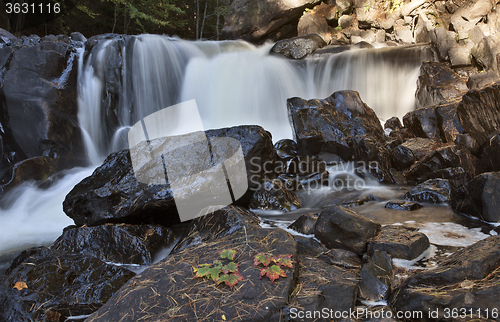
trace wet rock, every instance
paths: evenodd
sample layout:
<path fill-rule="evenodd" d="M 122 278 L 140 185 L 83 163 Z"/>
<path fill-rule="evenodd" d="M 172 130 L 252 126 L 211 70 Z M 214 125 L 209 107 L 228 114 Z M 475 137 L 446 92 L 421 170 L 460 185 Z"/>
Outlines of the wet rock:
<path fill-rule="evenodd" d="M 407 113 L 403 118 L 404 126 L 417 136 L 420 137 L 427 138 L 435 140 L 439 142 L 441 141 L 441 133 L 439 124 L 438 115 L 435 107 L 426 107 L 428 108 L 423 108 Z"/>
<path fill-rule="evenodd" d="M 320 3 L 320 0 L 302 0 L 295 2 L 275 2 L 247 0 L 238 0 L 232 2 L 228 12 L 225 16 L 224 27 L 222 31 L 223 37 L 227 39 L 236 39 L 241 38 L 252 42 L 264 40 L 269 35 L 275 31 L 299 18 L 306 8 L 311 8 Z"/>
<path fill-rule="evenodd" d="M 455 99 L 459 98 L 465 94 L 468 89 L 466 85 L 467 79 L 459 75 L 451 69 L 442 63 L 428 62 L 424 62 L 421 67 L 417 84 L 416 101 L 417 108 L 436 105 Z"/>
<path fill-rule="evenodd" d="M 141 223 L 155 223 L 167 226 L 180 222 L 170 183 L 165 185 L 161 182 L 148 184 L 139 182 L 135 176 L 129 151 L 125 150 L 110 155 L 100 167 L 96 169 L 92 175 L 76 185 L 66 197 L 63 206 L 65 213 L 74 220 L 76 225 L 97 225 L 109 222 L 115 223 L 119 222 L 132 224 Z M 248 180 L 248 190 L 238 202 L 244 205 L 248 205 L 249 200 L 258 185 L 266 181 L 265 171 L 267 163 L 274 164 L 275 156 L 270 134 L 259 126 L 238 126 L 236 127 L 206 131 L 207 138 L 211 140 L 212 151 L 218 151 L 218 159 L 223 156 L 232 157 L 235 147 L 212 139 L 222 137 L 235 138 L 241 145 L 242 151 L 244 156 Z M 185 140 L 189 142 L 189 137 L 180 136 L 171 138 L 168 142 L 161 138 L 150 141 L 153 146 L 158 149 L 156 156 L 169 152 L 169 144 L 176 144 Z M 187 160 L 199 160 L 203 165 L 207 162 L 207 168 L 212 169 L 210 155 L 199 154 L 205 149 L 191 149 L 191 145 L 187 145 L 183 157 Z M 149 152 L 146 145 L 142 145 L 135 151 L 138 162 L 136 169 L 149 169 L 150 165 Z M 189 181 L 182 185 L 185 189 L 179 196 L 193 197 L 189 193 L 200 189 L 198 181 L 193 182 Z M 209 190 L 212 186 L 207 183 L 217 184 L 212 181 L 210 173 L 204 178 L 208 186 L 204 187 Z M 217 189 L 227 189 L 227 182 L 219 182 Z M 178 166 L 182 167 L 184 163 L 180 162 Z"/>
<path fill-rule="evenodd" d="M 253 213 L 243 208 L 235 206 L 227 206 L 212 213 L 193 219 L 189 224 L 183 235 L 171 253 L 178 253 L 193 245 L 215 240 L 232 234 L 237 231 L 241 231 L 259 226 L 260 219 Z"/>
<path fill-rule="evenodd" d="M 391 155 L 392 157 L 393 163 L 399 170 L 403 170 L 409 168 L 416 160 L 416 159 L 411 149 L 408 148 L 402 145 L 399 145 L 393 150 Z"/>
<path fill-rule="evenodd" d="M 293 130 L 295 141 L 297 142 L 300 154 L 305 155 L 315 155 L 322 151 L 329 152 L 342 156 L 343 152 L 349 153 L 348 138 L 355 136 L 369 135 L 376 140 L 384 141 L 384 133 L 379 121 L 374 111 L 361 101 L 358 93 L 354 91 L 340 91 L 327 98 L 322 100 L 315 99 L 311 100 L 304 100 L 300 98 L 292 98 L 287 100 L 289 119 Z"/>
<path fill-rule="evenodd" d="M 341 248 L 349 250 L 359 255 L 365 254 L 366 246 L 370 238 L 374 237 L 380 229 L 380 225 L 362 216 L 350 209 L 342 207 L 334 206 L 326 209 L 321 212 L 315 227 L 315 236 L 329 248 Z"/>
<path fill-rule="evenodd" d="M 449 181 L 445 179 L 430 179 L 419 185 L 418 185 L 405 194 L 404 198 L 412 201 L 421 202 L 438 203 L 442 203 L 449 202 L 452 198 L 455 189 Z"/>
<path fill-rule="evenodd" d="M 436 109 L 438 120 L 440 127 L 440 131 L 443 137 L 445 142 L 454 143 L 458 136 L 466 133 L 459 118 L 457 112 L 458 102 L 454 102 L 452 103 L 444 104 L 437 107 Z"/>
<path fill-rule="evenodd" d="M 391 128 L 389 129 L 395 130 L 400 129 L 403 127 L 398 117 L 393 117 L 391 118 L 385 122 L 384 127 L 384 129 Z"/>
<path fill-rule="evenodd" d="M 292 229 L 302 234 L 310 235 L 308 234 L 314 234 L 314 230 L 316 222 L 320 214 L 316 213 L 312 213 L 310 214 L 306 214 L 302 215 L 293 223 L 288 226 L 289 229 Z"/>
<path fill-rule="evenodd" d="M 479 163 L 479 173 L 485 172 L 496 171 L 500 171 L 500 135 L 493 135 L 487 143 L 482 152 Z"/>
<path fill-rule="evenodd" d="M 272 230 L 255 227 L 245 231 L 239 230 L 230 235 L 188 248 L 150 267 L 122 287 L 102 308 L 87 319 L 88 322 L 117 320 L 128 321 L 144 320 L 149 321 L 197 321 L 201 316 L 210 321 L 221 320 L 223 315 L 228 321 L 236 319 L 255 321 L 269 321 L 272 315 L 278 312 L 280 308 L 288 303 L 289 296 L 295 288 L 298 278 L 298 263 L 293 263 L 293 268 L 282 268 L 287 277 L 281 277 L 272 283 L 267 277 L 260 278 L 260 267 L 254 266 L 254 257 L 258 251 L 275 255 L 291 255 L 292 260 L 297 261 L 297 245 L 292 236 L 281 229 Z M 193 278 L 193 267 L 220 260 L 219 250 L 232 249 L 238 251 L 234 262 L 239 265 L 239 272 L 243 278 L 231 289 L 223 283 L 215 286 L 214 281 L 204 278 Z"/>
<path fill-rule="evenodd" d="M 398 210 L 411 211 L 417 210 L 423 207 L 419 204 L 418 203 L 403 201 L 389 201 L 385 206 L 385 208 L 390 209 Z"/>
<path fill-rule="evenodd" d="M 24 182 L 31 180 L 42 182 L 48 179 L 56 173 L 59 168 L 59 160 L 48 156 L 41 156 L 27 159 L 16 163 L 4 172 L 3 176 L 0 182 L 1 189 L 5 192 L 15 187 Z"/>
<path fill-rule="evenodd" d="M 309 34 L 309 35 L 287 39 L 278 41 L 271 49 L 271 53 L 278 54 L 288 58 L 297 59 L 302 59 L 316 50 L 327 45 L 324 40 L 317 34 Z"/>
<path fill-rule="evenodd" d="M 388 253 L 393 258 L 398 258 L 408 260 L 412 260 L 416 258 L 431 246 L 430 245 L 429 240 L 425 234 L 416 231 L 412 229 L 399 226 L 388 225 L 381 228 L 380 234 L 371 240 L 368 247 L 369 254 L 373 254 L 374 251 L 382 251 Z M 421 208 L 420 204 L 418 208 Z"/>
<path fill-rule="evenodd" d="M 446 179 L 450 181 L 452 185 L 460 189 L 467 187 L 468 184 L 471 178 L 469 174 L 461 167 L 456 167 L 452 168 L 447 168 L 436 171 L 428 175 L 426 179 Z"/>
<path fill-rule="evenodd" d="M 460 198 L 456 198 L 452 206 L 457 211 L 490 222 L 500 222 L 500 209 L 497 203 L 500 197 L 500 172 L 488 172 L 479 175 L 469 182 L 466 197 L 461 200 Z"/>
<path fill-rule="evenodd" d="M 422 138 L 412 138 L 405 141 L 401 146 L 402 146 L 411 150 L 417 160 L 420 160 L 432 153 L 434 151 L 441 145 L 434 140 Z"/>
<path fill-rule="evenodd" d="M 278 158 L 281 160 L 287 161 L 298 155 L 298 149 L 297 144 L 295 141 L 288 139 L 282 139 L 284 140 L 280 140 L 274 144 L 274 148 L 276 151 Z"/>
<path fill-rule="evenodd" d="M 63 234 L 54 242 L 53 249 L 74 253 L 78 253 L 98 258 L 105 262 L 110 262 L 126 264 L 150 265 L 153 261 L 157 253 L 162 249 L 173 243 L 175 238 L 173 231 L 166 227 L 151 225 L 102 225 L 91 227 L 70 227 L 64 230 Z"/>
<path fill-rule="evenodd" d="M 489 71 L 485 71 L 480 73 L 474 74 L 472 74 L 469 78 L 467 82 L 467 85 L 470 90 L 476 90 L 480 89 L 484 87 L 490 86 L 498 82 L 500 82 L 500 78 L 494 71 L 490 70 Z"/>
<path fill-rule="evenodd" d="M 495 133 L 500 127 L 500 84 L 496 84 L 482 89 L 481 90 L 471 91 L 466 94 L 458 105 L 457 112 L 464 129 L 481 145 L 482 145 L 488 141 L 490 135 Z"/>
<path fill-rule="evenodd" d="M 386 252 L 375 250 L 371 258 L 368 263 L 364 265 L 360 272 L 359 293 L 360 298 L 370 301 L 375 302 L 381 301 L 387 299 L 390 295 L 392 288 L 393 270 L 391 257 Z"/>
<path fill-rule="evenodd" d="M 279 180 L 272 180 L 264 183 L 260 189 L 254 192 L 249 204 L 249 209 L 277 210 L 285 212 L 293 211 L 301 208 L 301 202 L 297 195 L 295 195 L 292 191 L 288 190 L 285 184 Z"/>
<path fill-rule="evenodd" d="M 28 249 L 15 259 L 0 287 L 0 293 L 4 295 L 0 300 L 0 319 L 7 322 L 24 320 L 31 321 L 48 321 L 50 316 L 57 316 L 56 321 L 61 321 L 71 316 L 87 315 L 95 311 L 105 303 L 124 284 L 136 274 L 124 268 L 107 264 L 94 257 L 80 254 L 73 254 L 46 248 L 46 247 Z M 20 288 L 14 288 L 17 282 L 26 283 L 20 285 Z"/>
<path fill-rule="evenodd" d="M 415 135 L 407 129 L 401 128 L 403 129 L 397 129 L 392 131 L 389 135 L 389 139 L 391 139 L 395 142 L 399 142 L 393 146 L 394 149 L 397 145 L 401 144 L 409 139 L 415 138 Z"/>

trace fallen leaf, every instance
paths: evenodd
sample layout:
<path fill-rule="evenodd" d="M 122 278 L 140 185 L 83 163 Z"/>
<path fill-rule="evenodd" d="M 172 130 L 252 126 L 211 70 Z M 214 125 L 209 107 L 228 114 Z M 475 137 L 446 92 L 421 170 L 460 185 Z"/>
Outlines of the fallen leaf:
<path fill-rule="evenodd" d="M 26 283 L 24 282 L 18 282 L 14 285 L 13 289 L 14 288 L 18 290 L 26 289 L 28 288 Z"/>

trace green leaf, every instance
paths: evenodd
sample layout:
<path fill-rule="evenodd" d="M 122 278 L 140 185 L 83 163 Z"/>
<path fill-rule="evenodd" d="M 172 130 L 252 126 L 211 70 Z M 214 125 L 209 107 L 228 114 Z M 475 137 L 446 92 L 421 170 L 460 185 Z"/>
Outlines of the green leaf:
<path fill-rule="evenodd" d="M 238 269 L 238 265 L 236 263 L 232 262 L 231 262 L 226 265 L 224 265 L 221 269 L 224 274 L 233 273 L 231 272 L 236 272 Z"/>
<path fill-rule="evenodd" d="M 272 283 L 281 276 L 282 277 L 287 277 L 285 273 L 280 266 L 276 265 L 273 265 L 262 269 L 260 272 L 261 279 L 263 276 L 267 276 L 270 279 Z"/>
<path fill-rule="evenodd" d="M 227 274 L 223 274 L 219 279 L 217 283 L 219 284 L 223 282 L 230 287 L 231 290 L 240 280 L 244 280 L 243 276 L 242 276 L 237 272 L 236 272 L 229 275 Z"/>
<path fill-rule="evenodd" d="M 235 250 L 229 249 L 231 250 L 227 250 L 219 251 L 221 259 L 222 258 L 226 258 L 230 260 L 234 260 L 234 258 L 236 254 L 237 251 Z"/>
<path fill-rule="evenodd" d="M 254 256 L 254 266 L 258 266 L 260 264 L 264 265 L 266 267 L 270 264 L 272 257 L 271 255 L 267 255 L 266 253 L 260 253 Z"/>
<path fill-rule="evenodd" d="M 273 259 L 272 260 L 278 265 L 290 268 L 293 268 L 293 263 L 295 262 L 291 259 L 292 255 L 291 254 L 285 255 L 286 254 L 282 254 L 277 257 L 273 257 Z"/>
<path fill-rule="evenodd" d="M 194 269 L 196 274 L 195 273 L 195 277 L 201 278 L 206 276 L 210 275 L 210 271 L 212 264 L 201 264 L 200 267 Z"/>

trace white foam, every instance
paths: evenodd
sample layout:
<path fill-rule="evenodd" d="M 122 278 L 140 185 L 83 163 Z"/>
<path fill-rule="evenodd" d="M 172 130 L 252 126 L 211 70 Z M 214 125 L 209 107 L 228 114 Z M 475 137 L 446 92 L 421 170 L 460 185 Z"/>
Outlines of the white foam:
<path fill-rule="evenodd" d="M 427 235 L 431 244 L 446 246 L 467 247 L 490 236 L 481 232 L 481 228 L 468 228 L 456 223 L 447 222 L 443 223 L 430 222 L 426 223 L 423 223 L 419 229 L 419 231 Z"/>

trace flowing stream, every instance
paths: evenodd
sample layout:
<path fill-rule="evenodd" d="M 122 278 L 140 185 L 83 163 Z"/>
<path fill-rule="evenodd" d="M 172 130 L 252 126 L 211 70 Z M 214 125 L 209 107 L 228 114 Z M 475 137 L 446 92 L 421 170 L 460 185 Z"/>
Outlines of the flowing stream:
<path fill-rule="evenodd" d="M 81 48 L 78 53 L 78 90 L 79 120 L 91 167 L 72 169 L 52 187 L 42 190 L 28 183 L 14 190 L 3 201 L 9 203 L 0 210 L 0 263 L 10 260 L 17 252 L 30 246 L 51 244 L 72 221 L 62 212 L 62 202 L 71 188 L 94 170 L 110 152 L 127 148 L 127 132 L 131 125 L 148 115 L 179 102 L 195 99 L 205 129 L 247 124 L 259 124 L 272 133 L 273 141 L 293 137 L 288 121 L 286 101 L 290 97 L 313 98 L 325 98 L 336 91 L 350 89 L 358 91 L 363 101 L 373 108 L 381 120 L 394 116 L 402 116 L 415 107 L 414 95 L 421 62 L 434 58 L 426 46 L 390 47 L 375 49 L 354 49 L 333 55 L 313 57 L 300 61 L 292 61 L 268 54 L 272 45 L 257 47 L 242 41 L 206 42 L 192 42 L 156 35 L 142 35 L 131 37 L 103 40 L 86 52 Z M 330 191 L 319 191 L 313 196 L 303 196 L 309 210 L 326 205 L 324 201 L 338 198 Z M 388 189 L 377 187 L 371 187 L 380 193 Z M 172 124 L 182 120 L 171 120 Z"/>

